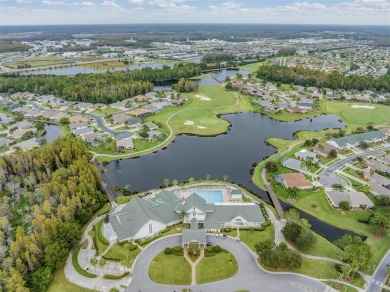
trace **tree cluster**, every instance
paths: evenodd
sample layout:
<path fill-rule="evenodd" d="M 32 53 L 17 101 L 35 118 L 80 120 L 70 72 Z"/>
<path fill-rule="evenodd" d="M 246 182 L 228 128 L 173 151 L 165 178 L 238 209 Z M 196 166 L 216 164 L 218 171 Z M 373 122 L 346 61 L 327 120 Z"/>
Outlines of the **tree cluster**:
<path fill-rule="evenodd" d="M 200 74 L 201 70 L 199 66 L 195 64 L 179 64 L 172 68 L 165 66 L 161 69 L 157 69 L 145 68 L 141 70 L 123 71 L 108 72 L 96 74 L 78 74 L 74 77 L 66 76 L 33 75 L 31 76 L 10 75 L 7 77 L 0 77 L 0 91 L 10 93 L 27 91 L 37 94 L 53 94 L 66 100 L 108 104 L 148 92 L 153 91 L 153 82 L 172 82 L 180 80 L 182 78 L 189 78 Z"/>
<path fill-rule="evenodd" d="M 312 231 L 304 226 L 298 223 L 294 222 L 288 222 L 283 229 L 282 232 L 286 240 L 292 243 L 296 246 L 301 250 L 305 251 L 310 249 L 316 243 L 316 239 Z"/>
<path fill-rule="evenodd" d="M 335 241 L 335 245 L 342 249 L 345 253 L 343 260 L 346 263 L 343 268 L 344 275 L 347 277 L 351 275 L 353 276 L 356 271 L 366 267 L 368 263 L 372 256 L 371 247 L 366 243 L 358 236 L 344 235 L 343 237 Z"/>
<path fill-rule="evenodd" d="M 390 91 L 390 75 L 385 75 L 375 79 L 373 76 L 354 76 L 356 75 L 346 76 L 337 72 L 327 73 L 322 71 L 301 67 L 288 67 L 277 65 L 263 65 L 265 66 L 260 66 L 257 72 L 257 77 L 268 81 L 286 83 L 290 84 L 291 83 L 304 86 L 310 86 L 325 87 L 335 89 L 344 89 L 349 90 L 354 89 L 362 91 L 363 90 L 371 90 L 379 92 L 384 91 Z"/>
<path fill-rule="evenodd" d="M 34 150 L 0 157 L 0 261 L 1 265 L 0 278 L 0 291 L 45 291 L 50 282 L 54 270 L 63 266 L 70 248 L 80 239 L 82 227 L 102 205 L 107 199 L 102 192 L 99 177 L 96 169 L 89 161 L 91 155 L 82 141 L 69 138 L 58 139 L 55 143 Z"/>
<path fill-rule="evenodd" d="M 257 254 L 259 255 L 261 263 L 266 266 L 274 268 L 299 268 L 302 263 L 302 256 L 298 252 L 289 249 L 285 243 L 281 243 L 278 247 L 272 240 L 268 240 L 259 243 L 255 246 Z"/>
<path fill-rule="evenodd" d="M 180 92 L 185 92 L 198 91 L 199 89 L 199 84 L 188 79 L 182 78 L 172 87 L 177 91 Z"/>

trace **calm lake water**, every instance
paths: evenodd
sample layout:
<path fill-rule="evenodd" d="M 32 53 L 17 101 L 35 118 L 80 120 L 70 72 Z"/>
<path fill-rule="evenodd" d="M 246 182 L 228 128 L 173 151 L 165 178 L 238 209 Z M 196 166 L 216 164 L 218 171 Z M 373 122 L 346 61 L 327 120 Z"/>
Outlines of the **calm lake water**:
<path fill-rule="evenodd" d="M 344 128 L 345 124 L 339 121 L 336 115 L 321 115 L 312 119 L 305 119 L 294 122 L 281 122 L 257 113 L 241 113 L 237 114 L 222 115 L 222 118 L 230 122 L 232 126 L 229 131 L 225 134 L 214 137 L 203 137 L 183 135 L 175 138 L 175 143 L 171 143 L 166 149 L 134 159 L 126 159 L 118 161 L 113 161 L 108 165 L 106 174 L 113 186 L 117 185 L 130 191 L 137 191 L 141 192 L 160 187 L 166 177 L 172 182 L 175 178 L 180 182 L 186 181 L 191 177 L 198 179 L 205 179 L 206 175 L 210 173 L 211 179 L 223 180 L 223 174 L 228 176 L 228 181 L 243 185 L 264 200 L 270 202 L 268 194 L 253 183 L 249 171 L 253 164 L 261 161 L 266 157 L 275 153 L 275 148 L 266 144 L 265 140 L 270 137 L 276 137 L 288 139 L 293 139 L 295 132 L 302 130 L 322 130 L 328 128 Z M 331 226 L 313 217 L 305 215 L 312 225 L 313 230 L 333 240 L 348 232 Z M 290 207 L 285 204 L 285 208 Z"/>
<path fill-rule="evenodd" d="M 47 139 L 47 143 L 51 143 L 58 138 L 62 137 L 63 135 L 61 129 L 61 128 L 59 125 L 47 124 L 45 128 L 46 131 L 44 135 L 42 135 L 42 137 Z"/>

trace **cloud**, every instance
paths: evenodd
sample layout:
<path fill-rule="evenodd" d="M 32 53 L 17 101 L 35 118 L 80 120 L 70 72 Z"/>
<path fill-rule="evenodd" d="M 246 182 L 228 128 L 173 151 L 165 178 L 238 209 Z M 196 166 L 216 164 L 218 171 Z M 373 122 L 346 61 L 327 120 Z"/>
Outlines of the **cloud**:
<path fill-rule="evenodd" d="M 65 6 L 70 4 L 68 3 L 67 3 L 60 1 L 56 1 L 44 0 L 42 1 L 41 2 L 41 3 L 46 5 L 53 6 Z"/>
<path fill-rule="evenodd" d="M 173 12 L 179 12 L 177 13 L 184 12 L 192 12 L 196 10 L 197 8 L 196 6 L 192 6 L 184 4 L 181 4 L 186 2 L 186 0 L 154 0 L 147 2 L 151 5 L 158 6 L 156 7 L 160 8 Z"/>
<path fill-rule="evenodd" d="M 141 5 L 144 3 L 144 0 L 129 0 L 129 2 L 130 4 Z"/>
<path fill-rule="evenodd" d="M 100 4 L 102 7 L 115 8 L 120 9 L 121 7 L 117 4 L 115 2 L 109 1 L 105 1 Z"/>
<path fill-rule="evenodd" d="M 28 4 L 34 2 L 31 0 L 17 0 L 16 3 L 21 3 Z"/>
<path fill-rule="evenodd" d="M 86 7 L 91 7 L 96 6 L 96 4 L 92 2 L 85 1 L 83 2 L 78 3 L 78 5 Z"/>
<path fill-rule="evenodd" d="M 235 9 L 241 7 L 242 5 L 243 4 L 232 1 L 229 1 L 222 3 L 222 6 L 228 9 Z"/>

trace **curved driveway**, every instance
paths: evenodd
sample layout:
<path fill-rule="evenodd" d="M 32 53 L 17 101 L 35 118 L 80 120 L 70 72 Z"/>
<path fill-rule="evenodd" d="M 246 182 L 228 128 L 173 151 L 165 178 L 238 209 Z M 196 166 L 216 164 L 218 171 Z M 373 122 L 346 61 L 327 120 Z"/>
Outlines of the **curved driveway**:
<path fill-rule="evenodd" d="M 134 264 L 133 278 L 129 286 L 125 291 L 141 291 L 178 292 L 185 288 L 190 288 L 192 292 L 206 292 L 225 291 L 230 292 L 242 290 L 276 292 L 284 291 L 295 292 L 309 291 L 314 292 L 327 291 L 328 287 L 324 284 L 311 278 L 306 277 L 295 274 L 271 273 L 266 272 L 258 267 L 256 260 L 250 251 L 243 243 L 239 243 L 233 239 L 219 239 L 212 235 L 207 235 L 207 241 L 219 245 L 223 248 L 229 250 L 235 257 L 238 263 L 239 269 L 236 275 L 228 279 L 206 284 L 181 286 L 183 285 L 168 285 L 155 283 L 148 277 L 148 268 L 154 257 L 166 247 L 171 247 L 181 245 L 181 234 L 176 236 L 166 237 L 152 243 L 140 253 Z"/>

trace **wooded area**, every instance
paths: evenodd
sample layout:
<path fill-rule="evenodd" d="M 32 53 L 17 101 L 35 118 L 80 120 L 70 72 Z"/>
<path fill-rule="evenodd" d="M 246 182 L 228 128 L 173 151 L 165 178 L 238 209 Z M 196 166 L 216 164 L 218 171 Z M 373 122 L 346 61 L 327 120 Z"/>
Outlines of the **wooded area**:
<path fill-rule="evenodd" d="M 0 157 L 0 260 L 1 264 L 0 279 L 0 291 L 45 291 L 51 280 L 53 271 L 63 266 L 70 249 L 81 238 L 81 228 L 106 201 L 106 197 L 102 192 L 99 178 L 96 168 L 89 162 L 91 155 L 82 141 L 71 138 L 58 139 L 55 143 L 34 150 Z"/>
<path fill-rule="evenodd" d="M 66 100 L 108 104 L 148 92 L 153 90 L 153 82 L 175 82 L 183 78 L 188 78 L 201 74 L 201 68 L 195 64 L 178 64 L 172 68 L 165 66 L 161 69 L 157 69 L 145 68 L 141 70 L 123 71 L 108 72 L 96 74 L 78 74 L 74 77 L 66 76 L 36 75 L 26 76 L 16 75 L 14 76 L 0 77 L 0 91 L 9 93 L 26 91 L 38 94 L 53 94 Z"/>
<path fill-rule="evenodd" d="M 385 91 L 390 91 L 390 74 L 378 78 L 374 78 L 371 76 L 355 76 L 357 75 L 345 76 L 337 72 L 327 73 L 322 71 L 301 67 L 288 67 L 276 65 L 262 65 L 257 72 L 257 77 L 268 81 L 307 86 L 327 87 L 333 89 L 345 89 L 347 90 L 354 89 L 362 91 L 364 90 Z"/>

